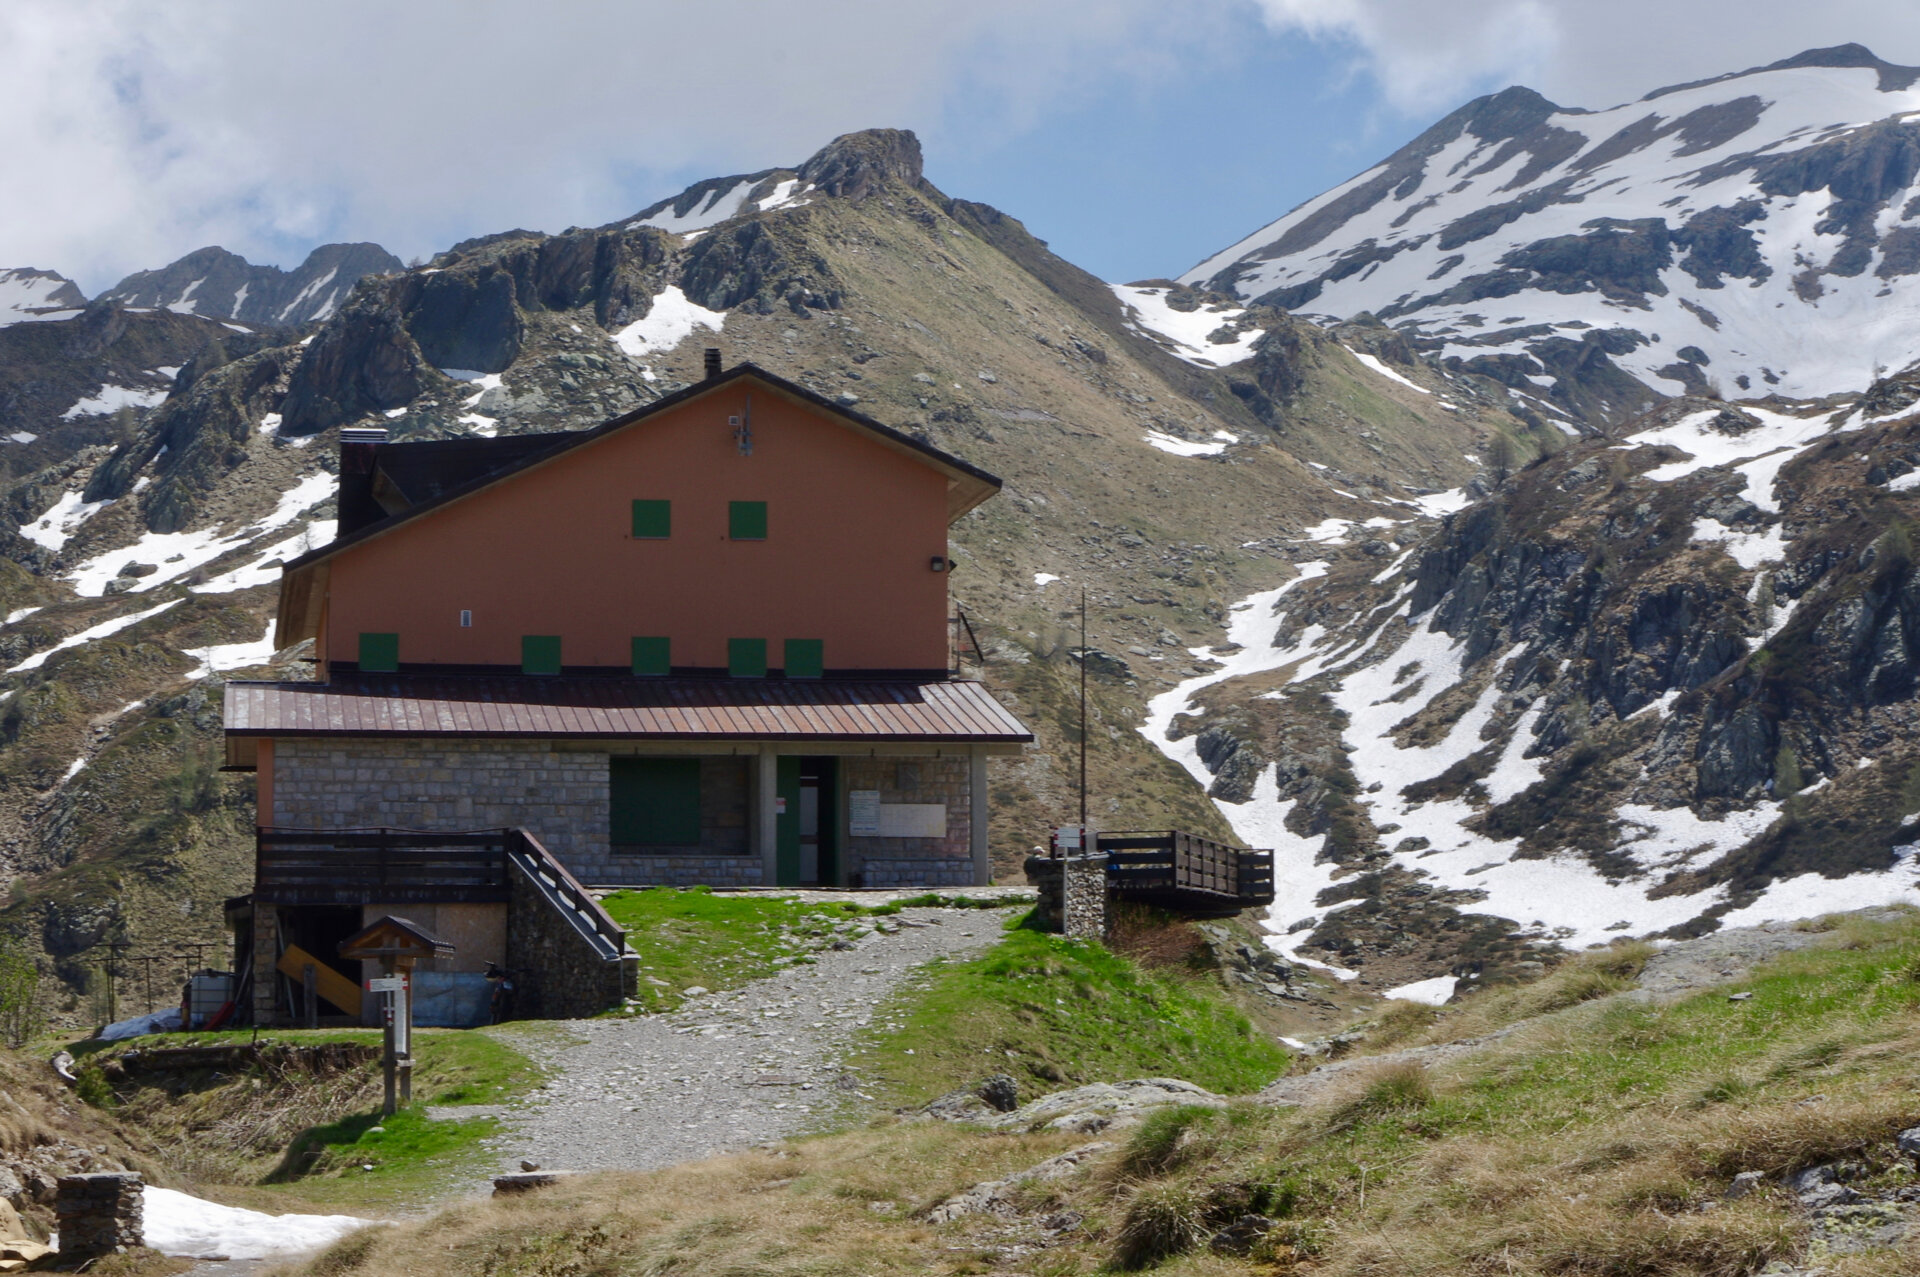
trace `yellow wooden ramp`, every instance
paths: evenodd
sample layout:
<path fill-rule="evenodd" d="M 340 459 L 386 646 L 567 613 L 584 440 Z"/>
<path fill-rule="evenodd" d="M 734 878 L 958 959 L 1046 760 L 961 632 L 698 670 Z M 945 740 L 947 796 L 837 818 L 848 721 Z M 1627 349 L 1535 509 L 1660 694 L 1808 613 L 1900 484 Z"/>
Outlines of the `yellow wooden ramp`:
<path fill-rule="evenodd" d="M 358 1017 L 362 1014 L 362 991 L 359 985 L 295 945 L 289 945 L 276 965 L 276 969 L 293 980 L 296 986 L 304 988 L 304 968 L 310 964 L 314 967 L 316 989 L 319 995 L 349 1016 Z"/>

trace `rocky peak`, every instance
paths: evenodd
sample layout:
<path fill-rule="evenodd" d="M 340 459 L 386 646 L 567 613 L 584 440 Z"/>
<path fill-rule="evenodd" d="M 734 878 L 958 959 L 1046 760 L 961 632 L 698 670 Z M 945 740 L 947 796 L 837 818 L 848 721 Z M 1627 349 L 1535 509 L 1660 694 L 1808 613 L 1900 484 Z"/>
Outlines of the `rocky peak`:
<path fill-rule="evenodd" d="M 55 272 L 33 268 L 0 269 L 0 325 L 8 324 L 47 310 L 80 308 L 86 304 L 86 297 L 73 282 Z"/>
<path fill-rule="evenodd" d="M 922 152 L 916 135 L 909 130 L 876 129 L 841 135 L 804 163 L 797 173 L 801 182 L 831 196 L 860 199 L 890 181 L 917 186 L 923 179 Z"/>
<path fill-rule="evenodd" d="M 157 308 L 266 325 L 295 325 L 322 318 L 339 309 L 358 280 L 369 274 L 387 274 L 402 270 L 402 262 L 381 247 L 367 242 L 320 245 L 293 271 L 253 263 L 219 246 L 202 247 L 163 268 L 130 274 L 102 296 L 130 307 Z"/>

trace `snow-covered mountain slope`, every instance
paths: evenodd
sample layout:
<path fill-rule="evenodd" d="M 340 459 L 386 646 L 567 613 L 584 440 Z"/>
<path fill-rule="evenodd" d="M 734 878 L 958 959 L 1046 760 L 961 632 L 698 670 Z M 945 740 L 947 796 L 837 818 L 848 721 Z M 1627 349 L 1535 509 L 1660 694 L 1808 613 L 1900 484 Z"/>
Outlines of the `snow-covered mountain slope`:
<path fill-rule="evenodd" d="M 380 246 L 366 243 L 324 245 L 313 250 L 300 266 L 291 271 L 255 264 L 218 246 L 199 249 L 160 269 L 131 274 L 101 296 L 132 308 L 161 308 L 180 313 L 228 319 L 264 326 L 293 326 L 323 319 L 336 312 L 362 276 L 397 273 L 404 265 Z"/>
<path fill-rule="evenodd" d="M 76 310 L 85 305 L 86 297 L 73 282 L 54 272 L 30 268 L 0 269 L 0 325 L 29 321 Z"/>
<path fill-rule="evenodd" d="M 1920 420 L 1911 377 L 1876 385 L 1866 403 L 1907 402 L 1906 412 L 1793 413 L 1683 398 L 1665 406 L 1626 439 L 1578 445 L 1527 467 L 1420 543 L 1386 520 L 1311 530 L 1296 579 L 1238 604 L 1213 668 L 1155 699 L 1141 730 L 1205 785 L 1243 840 L 1277 849 L 1276 946 L 1388 985 L 1477 969 L 1459 956 L 1515 936 L 1584 946 L 1622 935 L 1669 936 L 1889 902 L 1920 904 L 1920 579 L 1909 529 L 1920 508 Z M 1464 918 L 1483 938 L 1434 953 L 1432 924 L 1458 932 Z"/>
<path fill-rule="evenodd" d="M 1920 70 L 1890 65 L 1851 44 L 1700 83 L 1659 90 L 1636 102 L 1599 112 L 1557 107 L 1527 88 L 1512 88 L 1461 107 L 1374 168 L 1296 209 L 1189 271 L 1182 279 L 1296 311 L 1345 317 L 1370 311 L 1452 365 L 1484 373 L 1575 417 L 1616 422 L 1650 406 L 1653 398 L 1622 378 L 1595 382 L 1591 368 L 1608 360 L 1660 394 L 1709 392 L 1814 398 L 1854 390 L 1920 357 Z"/>

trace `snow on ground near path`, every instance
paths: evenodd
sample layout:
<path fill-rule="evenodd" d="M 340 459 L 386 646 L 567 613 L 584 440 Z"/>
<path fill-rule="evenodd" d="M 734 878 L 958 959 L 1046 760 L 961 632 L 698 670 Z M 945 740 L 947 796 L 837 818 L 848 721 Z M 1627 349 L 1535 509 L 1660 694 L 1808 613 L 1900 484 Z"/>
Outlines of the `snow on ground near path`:
<path fill-rule="evenodd" d="M 99 511 L 112 503 L 110 498 L 88 503 L 83 501 L 80 492 L 66 492 L 36 520 L 19 528 L 21 535 L 51 550 L 58 551 L 81 525 Z"/>
<path fill-rule="evenodd" d="M 1244 308 L 1226 307 L 1215 309 L 1203 307 L 1190 311 L 1176 310 L 1166 303 L 1164 288 L 1109 285 L 1113 292 L 1131 312 L 1136 325 L 1167 339 L 1171 344 L 1171 353 L 1188 362 L 1202 367 L 1221 367 L 1242 361 L 1253 354 L 1255 345 L 1266 330 L 1253 327 L 1226 344 L 1209 341 L 1209 334 L 1244 315 Z"/>
<path fill-rule="evenodd" d="M 165 400 L 169 392 L 166 388 L 135 388 L 104 384 L 94 395 L 81 399 L 61 414 L 61 420 L 72 420 L 83 416 L 106 415 L 125 407 L 143 408 L 156 406 Z"/>
<path fill-rule="evenodd" d="M 150 1186 L 143 1189 L 143 1223 L 146 1246 L 174 1257 L 226 1256 L 233 1259 L 260 1259 L 319 1250 L 348 1234 L 378 1222 L 345 1215 L 275 1215 L 213 1203 L 173 1190 Z"/>
<path fill-rule="evenodd" d="M 1431 395 L 1431 391 L 1391 368 L 1375 356 L 1343 346 L 1343 348 L 1358 361 L 1376 373 L 1420 393 Z"/>
<path fill-rule="evenodd" d="M 1433 1006 L 1442 1005 L 1453 997 L 1459 978 L 1449 975 L 1414 982 L 1383 991 L 1381 998 L 1411 1001 Z"/>
<path fill-rule="evenodd" d="M 717 332 L 723 328 L 726 312 L 709 310 L 688 299 L 678 286 L 669 286 L 655 298 L 647 315 L 613 334 L 611 339 L 620 350 L 635 358 L 670 350 L 701 327 Z"/>
<path fill-rule="evenodd" d="M 106 621 L 67 637 L 53 647 L 29 657 L 8 669 L 6 673 L 17 673 L 39 668 L 55 654 L 113 634 L 165 611 L 182 600 L 172 599 L 151 609 Z"/>
<path fill-rule="evenodd" d="M 1211 441 L 1191 441 L 1158 430 L 1149 430 L 1143 440 L 1153 447 L 1164 452 L 1183 457 L 1212 456 L 1222 454 L 1228 445 L 1239 442 L 1238 437 L 1224 430 L 1215 432 Z"/>
<path fill-rule="evenodd" d="M 1752 926 L 1772 920 L 1811 917 L 1893 903 L 1920 905 L 1920 844 L 1909 844 L 1895 849 L 1895 865 L 1883 873 L 1856 874 L 1834 880 L 1810 873 L 1774 882 L 1753 905 L 1724 914 L 1721 920 L 1724 928 Z"/>
<path fill-rule="evenodd" d="M 1034 585 L 1043 587 L 1050 583 L 1061 579 L 1058 575 L 1044 572 L 1036 572 L 1034 575 Z"/>
<path fill-rule="evenodd" d="M 178 533 L 145 533 L 132 545 L 104 552 L 74 568 L 66 577 L 83 597 L 100 597 L 128 563 L 151 564 L 158 570 L 139 578 L 129 593 L 141 593 L 180 577 L 295 521 L 302 513 L 335 495 L 337 477 L 322 470 L 301 479 L 281 495 L 273 512 L 235 534 L 223 534 L 217 527 Z M 316 546 L 332 537 L 321 538 L 318 523 L 313 530 Z M 197 592 L 221 592 L 205 584 Z"/>

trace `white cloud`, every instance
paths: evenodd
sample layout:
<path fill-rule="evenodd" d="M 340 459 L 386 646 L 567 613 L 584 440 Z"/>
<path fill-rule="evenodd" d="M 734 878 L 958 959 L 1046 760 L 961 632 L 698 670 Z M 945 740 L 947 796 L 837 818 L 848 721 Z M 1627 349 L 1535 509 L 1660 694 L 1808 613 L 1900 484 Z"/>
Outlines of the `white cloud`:
<path fill-rule="evenodd" d="M 1920 64 L 1920 8 L 1877 0 L 1688 0 L 1410 0 L 1256 0 L 1275 30 L 1317 38 L 1351 54 L 1356 71 L 1373 79 L 1389 105 L 1404 113 L 1422 115 L 1445 111 L 1478 92 L 1516 82 L 1535 88 L 1561 105 L 1599 109 L 1638 98 L 1652 89 L 1770 63 L 1808 49 L 1860 41 L 1891 63 Z"/>
<path fill-rule="evenodd" d="M 436 250 L 462 236 L 521 224 L 546 229 L 611 221 L 700 177 L 798 162 L 838 133 L 869 127 L 915 127 L 929 143 L 1019 129 L 1116 76 L 1152 77 L 1249 10 L 1200 0 L 977 1 L 963 5 L 837 0 L 778 6 L 758 0 L 563 0 L 536 6 L 505 0 L 335 0 L 334 4 L 232 4 L 222 0 L 8 0 L 0 9 L 0 149 L 10 190 L 34 197 L 0 201 L 0 258 L 74 274 L 91 291 L 209 242 L 284 265 L 319 238 L 377 239 L 403 256 Z"/>

